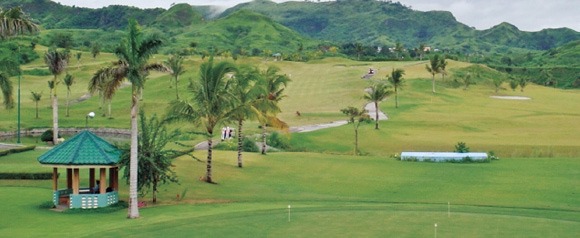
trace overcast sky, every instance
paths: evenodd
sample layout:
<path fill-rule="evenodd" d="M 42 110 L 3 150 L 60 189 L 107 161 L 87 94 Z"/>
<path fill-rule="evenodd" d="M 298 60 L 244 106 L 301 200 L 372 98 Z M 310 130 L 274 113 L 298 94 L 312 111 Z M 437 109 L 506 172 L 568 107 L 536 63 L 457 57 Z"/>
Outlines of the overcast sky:
<path fill-rule="evenodd" d="M 547 28 L 554 28 L 567 27 L 580 32 L 580 0 L 398 0 L 399 2 L 416 10 L 426 11 L 431 10 L 444 10 L 452 12 L 457 20 L 467 25 L 472 26 L 480 30 L 489 28 L 502 22 L 508 22 L 516 26 L 521 30 L 528 31 L 537 31 Z M 230 7 L 243 2 L 247 2 L 250 0 L 52 0 L 65 5 L 75 5 L 81 7 L 99 8 L 110 5 L 128 5 L 143 8 L 152 8 L 159 7 L 168 9 L 172 3 L 187 3 L 191 5 L 216 5 Z M 275 2 L 283 2 L 288 0 L 272 0 Z"/>

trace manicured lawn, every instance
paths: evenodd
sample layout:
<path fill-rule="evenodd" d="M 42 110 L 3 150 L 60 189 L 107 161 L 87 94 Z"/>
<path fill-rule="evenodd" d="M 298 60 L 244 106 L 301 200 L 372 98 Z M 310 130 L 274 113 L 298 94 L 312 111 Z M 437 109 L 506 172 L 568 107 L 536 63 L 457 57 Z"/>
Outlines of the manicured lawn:
<path fill-rule="evenodd" d="M 242 169 L 236 168 L 235 153 L 216 151 L 214 177 L 219 184 L 211 185 L 197 180 L 205 171 L 205 165 L 188 157 L 179 158 L 175 164 L 181 183 L 161 187 L 160 204 L 141 209 L 142 219 L 126 220 L 126 210 L 109 213 L 57 213 L 38 207 L 51 199 L 50 181 L 12 181 L 0 180 L 0 200 L 5 201 L 0 207 L 2 214 L 19 214 L 15 216 L 0 216 L 0 233 L 4 236 L 141 236 L 248 237 L 295 237 L 314 236 L 318 237 L 361 236 L 380 237 L 385 235 L 411 237 L 434 235 L 434 223 L 438 224 L 438 235 L 448 237 L 522 237 L 539 236 L 572 237 L 580 231 L 580 199 L 577 193 L 580 182 L 578 171 L 579 160 L 570 158 L 525 158 L 503 159 L 484 164 L 462 164 L 403 162 L 384 157 L 367 156 L 361 157 L 312 153 L 271 153 L 267 156 L 245 153 L 246 167 Z M 127 186 L 121 186 L 121 199 L 127 200 Z M 179 201 L 175 198 L 187 189 L 185 197 Z M 287 205 L 291 205 L 291 220 L 289 223 Z M 204 151 L 197 151 L 195 155 L 203 158 Z M 37 152 L 20 153 L 32 157 Z M 28 165 L 41 166 L 32 161 L 26 161 Z M 12 160 L 12 155 L 0 159 Z M 447 202 L 451 204 L 449 218 Z"/>

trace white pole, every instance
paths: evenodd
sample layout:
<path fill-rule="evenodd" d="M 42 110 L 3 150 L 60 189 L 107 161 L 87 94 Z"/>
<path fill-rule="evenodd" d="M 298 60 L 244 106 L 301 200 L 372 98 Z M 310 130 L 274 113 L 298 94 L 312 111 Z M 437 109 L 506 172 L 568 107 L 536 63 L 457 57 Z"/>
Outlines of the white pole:
<path fill-rule="evenodd" d="M 450 216 L 450 202 L 448 202 L 448 219 Z"/>
<path fill-rule="evenodd" d="M 291 220 L 291 205 L 288 205 L 288 222 L 292 221 Z"/>
<path fill-rule="evenodd" d="M 437 238 L 437 223 L 435 223 L 434 226 L 434 237 Z"/>

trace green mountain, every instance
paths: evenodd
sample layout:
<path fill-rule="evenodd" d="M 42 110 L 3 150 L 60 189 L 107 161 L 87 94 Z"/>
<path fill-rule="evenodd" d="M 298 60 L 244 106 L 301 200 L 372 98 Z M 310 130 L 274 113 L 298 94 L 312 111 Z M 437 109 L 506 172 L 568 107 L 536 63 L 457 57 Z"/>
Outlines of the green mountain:
<path fill-rule="evenodd" d="M 264 51 L 291 53 L 297 51 L 301 47 L 308 47 L 316 44 L 316 41 L 311 40 L 261 14 L 245 10 L 240 10 L 223 18 L 205 23 L 201 23 L 193 26 L 185 30 L 183 34 L 175 36 L 178 42 L 188 40 L 197 43 L 198 49 L 216 49 L 219 51 L 229 51 L 235 54 L 257 55 Z"/>
<path fill-rule="evenodd" d="M 325 2 L 315 2 L 311 1 L 275 3 L 267 0 L 256 0 L 251 2 L 240 4 L 224 12 L 221 16 L 226 16 L 241 9 L 252 10 L 263 14 L 300 33 L 316 39 L 342 43 L 353 42 L 374 45 L 387 45 L 394 46 L 396 42 L 401 42 L 407 47 L 416 47 L 420 44 L 425 44 L 433 47 L 455 49 L 463 49 L 457 46 L 469 41 L 470 46 L 476 49 L 501 46 L 514 47 L 536 50 L 544 50 L 562 45 L 568 42 L 580 39 L 580 33 L 566 28 L 543 30 L 539 32 L 523 32 L 508 23 L 504 23 L 487 30 L 479 31 L 457 21 L 451 13 L 446 11 L 429 11 L 425 12 L 414 10 L 398 2 L 369 0 L 344 0 Z"/>

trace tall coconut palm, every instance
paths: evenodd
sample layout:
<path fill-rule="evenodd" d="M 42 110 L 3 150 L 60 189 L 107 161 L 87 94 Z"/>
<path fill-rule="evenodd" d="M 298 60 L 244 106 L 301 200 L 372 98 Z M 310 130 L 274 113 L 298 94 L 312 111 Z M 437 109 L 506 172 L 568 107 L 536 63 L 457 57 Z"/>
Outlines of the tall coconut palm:
<path fill-rule="evenodd" d="M 171 74 L 173 77 L 174 81 L 174 85 L 176 92 L 176 99 L 179 100 L 178 86 L 177 84 L 179 75 L 183 74 L 185 71 L 183 64 L 184 57 L 180 55 L 172 55 L 168 60 L 163 63 L 171 70 Z"/>
<path fill-rule="evenodd" d="M 109 88 L 104 89 L 105 94 L 112 91 L 120 85 L 125 78 L 129 80 L 132 85 L 131 98 L 131 134 L 130 157 L 129 200 L 128 218 L 139 218 L 138 202 L 137 198 L 138 194 L 137 188 L 138 148 L 138 125 L 139 95 L 144 86 L 146 77 L 150 70 L 163 71 L 168 71 L 162 64 L 154 63 L 148 63 L 148 60 L 157 49 L 162 45 L 162 41 L 156 38 L 144 39 L 139 25 L 136 20 L 129 20 L 127 36 L 115 51 L 115 53 L 119 60 L 115 65 L 102 69 L 97 72 L 99 75 L 93 76 L 111 80 L 111 82 L 106 84 Z"/>
<path fill-rule="evenodd" d="M 172 102 L 168 113 L 172 120 L 182 120 L 198 124 L 204 128 L 208 147 L 207 152 L 206 171 L 206 175 L 204 180 L 208 183 L 214 183 L 212 175 L 212 140 L 215 127 L 227 119 L 233 108 L 233 103 L 234 97 L 231 92 L 234 81 L 232 74 L 237 71 L 236 67 L 232 62 L 224 61 L 215 64 L 212 56 L 208 62 L 201 63 L 199 79 L 191 82 L 189 90 L 192 96 L 191 100 L 179 100 Z"/>
<path fill-rule="evenodd" d="M 262 74 L 265 80 L 266 88 L 266 94 L 261 97 L 265 100 L 270 103 L 263 103 L 260 109 L 262 116 L 261 124 L 262 130 L 262 144 L 261 153 L 266 155 L 266 150 L 267 146 L 266 141 L 266 128 L 269 124 L 276 127 L 288 127 L 285 123 L 276 118 L 276 114 L 282 110 L 276 104 L 286 96 L 283 93 L 287 85 L 291 80 L 287 75 L 283 75 L 279 73 L 280 69 L 275 66 L 269 66 Z"/>
<path fill-rule="evenodd" d="M 403 74 L 404 76 L 405 72 L 403 69 L 393 69 L 390 76 L 388 76 L 388 81 L 390 82 L 394 89 L 395 97 L 396 108 L 398 108 L 399 103 L 398 102 L 398 90 L 399 90 L 403 87 L 405 82 L 404 81 Z"/>
<path fill-rule="evenodd" d="M 94 95 L 97 91 L 101 100 L 101 107 L 106 104 L 107 106 L 106 112 L 103 112 L 103 116 L 108 116 L 106 117 L 112 118 L 112 113 L 111 109 L 112 99 L 118 89 L 122 86 L 123 80 L 126 76 L 126 70 L 127 64 L 123 61 L 117 61 L 111 66 L 99 69 L 93 76 L 89 81 L 88 89 L 90 93 Z"/>
<path fill-rule="evenodd" d="M 380 102 L 385 99 L 390 95 L 392 94 L 392 92 L 387 84 L 386 84 L 382 82 L 378 82 L 371 85 L 371 86 L 369 91 L 364 95 L 364 99 L 368 101 L 373 102 L 375 107 L 375 129 L 379 129 L 378 120 L 379 122 L 379 110 L 378 106 L 379 102 Z"/>
<path fill-rule="evenodd" d="M 0 72 L 0 91 L 2 92 L 3 96 L 3 103 L 5 108 L 8 109 L 13 108 L 14 104 L 13 93 L 13 87 L 8 75 L 6 73 Z"/>
<path fill-rule="evenodd" d="M 51 97 L 52 101 L 53 119 L 53 142 L 55 145 L 59 142 L 57 140 L 58 138 L 58 103 L 57 92 L 58 76 L 63 72 L 64 72 L 68 64 L 69 56 L 68 51 L 59 51 L 56 49 L 49 49 L 45 54 L 44 60 L 47 65 L 49 70 L 53 76 L 52 83 L 52 93 Z"/>
<path fill-rule="evenodd" d="M 33 33 L 38 32 L 39 28 L 37 24 L 35 24 L 29 16 L 22 11 L 21 7 L 16 7 L 6 10 L 0 9 L 0 38 L 5 38 L 23 34 Z"/>
<path fill-rule="evenodd" d="M 37 92 L 31 91 L 31 98 L 35 103 L 35 107 L 36 117 L 34 118 L 38 119 L 39 117 L 38 108 L 38 104 L 41 99 L 42 95 L 42 92 Z"/>
<path fill-rule="evenodd" d="M 261 115 L 259 108 L 263 108 L 268 105 L 261 105 L 264 103 L 268 103 L 269 100 L 261 100 L 261 96 L 265 94 L 265 81 L 260 73 L 259 68 L 247 66 L 241 66 L 235 77 L 235 81 L 232 93 L 235 99 L 234 106 L 229 118 L 238 122 L 237 136 L 238 138 L 238 154 L 237 159 L 238 163 L 238 167 L 242 168 L 243 166 L 242 152 L 243 130 L 243 123 L 245 120 L 259 118 Z"/>
<path fill-rule="evenodd" d="M 432 92 L 435 93 L 435 75 L 439 73 L 441 70 L 440 64 L 441 62 L 439 58 L 439 55 L 434 55 L 430 60 L 430 64 L 426 65 L 426 70 L 430 73 L 432 74 Z"/>
<path fill-rule="evenodd" d="M 361 122 L 366 122 L 370 121 L 370 119 L 368 115 L 368 111 L 363 107 L 362 109 L 355 108 L 355 107 L 350 106 L 348 107 L 340 110 L 342 113 L 348 116 L 348 123 L 352 123 L 353 125 L 354 130 L 355 134 L 355 140 L 354 144 L 355 146 L 354 150 L 354 154 L 357 155 L 359 154 L 358 143 L 358 130 Z"/>
<path fill-rule="evenodd" d="M 74 80 L 75 78 L 71 75 L 67 73 L 64 78 L 64 80 L 63 80 L 67 88 L 67 92 L 66 107 L 66 117 L 69 117 L 69 107 L 70 103 L 69 98 L 71 93 L 71 89 L 70 88 L 74 82 Z"/>
<path fill-rule="evenodd" d="M 0 39 L 4 39 L 22 34 L 25 34 L 38 32 L 39 28 L 32 20 L 28 15 L 24 13 L 20 7 L 16 7 L 6 10 L 0 9 Z M 8 75 L 0 71 L 0 90 L 4 98 L 3 103 L 6 109 L 10 109 L 14 106 L 13 93 L 13 88 L 12 83 L 9 79 L 9 75 Z"/>

